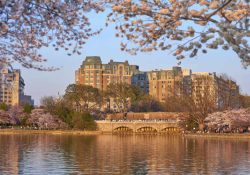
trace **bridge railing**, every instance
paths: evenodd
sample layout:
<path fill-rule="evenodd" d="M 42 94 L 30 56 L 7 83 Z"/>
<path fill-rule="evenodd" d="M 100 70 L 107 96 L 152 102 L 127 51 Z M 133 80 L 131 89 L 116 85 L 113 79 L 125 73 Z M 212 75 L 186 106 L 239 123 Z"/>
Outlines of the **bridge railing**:
<path fill-rule="evenodd" d="M 113 123 L 122 122 L 131 122 L 131 123 L 135 122 L 152 123 L 152 122 L 159 123 L 167 123 L 165 122 L 171 123 L 175 123 L 179 121 L 178 119 L 168 119 L 160 120 L 158 119 L 150 120 L 146 119 L 148 120 L 96 120 L 96 122 L 115 122 Z"/>

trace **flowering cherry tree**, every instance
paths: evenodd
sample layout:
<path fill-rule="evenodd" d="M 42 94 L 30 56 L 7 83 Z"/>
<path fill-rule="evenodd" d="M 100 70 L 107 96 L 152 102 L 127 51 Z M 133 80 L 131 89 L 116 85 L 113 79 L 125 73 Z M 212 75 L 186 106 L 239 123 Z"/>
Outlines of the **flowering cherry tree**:
<path fill-rule="evenodd" d="M 38 50 L 43 47 L 47 47 L 51 45 L 57 50 L 61 49 L 65 49 L 68 53 L 70 55 L 74 53 L 80 54 L 80 50 L 85 42 L 88 38 L 99 33 L 100 31 L 91 32 L 90 22 L 86 14 L 91 10 L 98 12 L 103 10 L 100 3 L 94 0 L 0 0 L 0 62 L 9 62 L 16 61 L 20 63 L 25 67 L 30 68 L 35 68 L 39 70 L 56 70 L 53 67 L 49 68 L 42 66 L 41 62 L 47 61 L 43 56 L 39 54 Z"/>
<path fill-rule="evenodd" d="M 249 41 L 250 33 L 249 29 L 250 25 L 250 5 L 249 0 L 139 0 L 106 0 L 112 5 L 112 13 L 109 14 L 108 21 L 116 23 L 117 37 L 125 38 L 121 45 L 121 49 L 135 54 L 139 51 L 146 52 L 157 50 L 166 50 L 170 49 L 172 54 L 180 61 L 186 57 L 195 57 L 199 52 L 206 53 L 208 49 L 214 49 L 221 48 L 225 50 L 232 49 L 238 55 L 242 62 L 243 66 L 247 67 L 250 63 L 250 52 Z"/>

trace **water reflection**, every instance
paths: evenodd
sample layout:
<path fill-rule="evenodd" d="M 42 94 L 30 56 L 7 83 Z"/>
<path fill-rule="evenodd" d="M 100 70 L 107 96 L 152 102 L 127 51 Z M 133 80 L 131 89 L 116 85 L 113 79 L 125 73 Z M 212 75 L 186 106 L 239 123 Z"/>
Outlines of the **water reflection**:
<path fill-rule="evenodd" d="M 132 135 L 122 136 L 114 135 L 86 136 L 30 135 L 0 135 L 0 174 L 94 174 L 187 174 L 250 174 L 250 141 L 245 140 L 202 139 L 204 138 L 190 139 L 177 136 L 152 136 Z"/>

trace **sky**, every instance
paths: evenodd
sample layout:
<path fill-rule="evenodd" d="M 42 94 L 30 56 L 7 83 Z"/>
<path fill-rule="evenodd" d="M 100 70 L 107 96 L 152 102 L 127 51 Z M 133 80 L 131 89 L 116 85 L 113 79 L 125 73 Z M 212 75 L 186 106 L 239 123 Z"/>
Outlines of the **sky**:
<path fill-rule="evenodd" d="M 112 26 L 106 28 L 104 25 L 105 16 L 90 15 L 90 21 L 93 21 L 93 28 L 104 27 L 103 31 L 98 35 L 88 40 L 82 51 L 82 55 L 76 55 L 68 56 L 66 52 L 62 51 L 54 51 L 53 47 L 40 50 L 40 51 L 48 60 L 44 65 L 53 66 L 61 69 L 53 72 L 46 72 L 29 69 L 24 68 L 17 64 L 14 65 L 14 68 L 18 68 L 20 69 L 25 82 L 25 94 L 31 95 L 35 101 L 35 105 L 39 105 L 41 97 L 48 96 L 54 96 L 63 95 L 67 85 L 75 82 L 75 71 L 79 68 L 86 56 L 100 56 L 103 63 L 107 63 L 111 58 L 115 61 L 123 61 L 128 60 L 130 64 L 135 64 L 139 66 L 141 71 L 148 71 L 156 69 L 167 69 L 177 65 L 178 61 L 169 53 L 171 51 L 158 51 L 143 53 L 139 53 L 136 55 L 131 55 L 120 50 L 120 39 L 115 37 L 115 32 Z M 240 86 L 241 92 L 250 94 L 250 65 L 248 69 L 244 69 L 241 64 L 240 60 L 236 54 L 232 51 L 226 51 L 220 49 L 216 50 L 211 50 L 206 54 L 201 54 L 194 58 L 187 58 L 182 61 L 181 67 L 192 69 L 193 72 L 210 72 L 225 73 L 234 79 Z"/>

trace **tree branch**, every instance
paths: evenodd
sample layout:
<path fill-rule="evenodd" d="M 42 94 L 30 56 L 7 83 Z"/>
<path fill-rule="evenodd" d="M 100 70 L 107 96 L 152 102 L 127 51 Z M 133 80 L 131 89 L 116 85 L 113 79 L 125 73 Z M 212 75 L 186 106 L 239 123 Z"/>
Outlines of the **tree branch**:
<path fill-rule="evenodd" d="M 216 10 L 210 14 L 207 18 L 208 21 L 213 15 L 214 15 L 225 7 L 234 0 L 228 0 L 228 1 Z"/>

